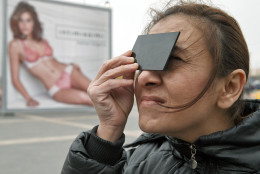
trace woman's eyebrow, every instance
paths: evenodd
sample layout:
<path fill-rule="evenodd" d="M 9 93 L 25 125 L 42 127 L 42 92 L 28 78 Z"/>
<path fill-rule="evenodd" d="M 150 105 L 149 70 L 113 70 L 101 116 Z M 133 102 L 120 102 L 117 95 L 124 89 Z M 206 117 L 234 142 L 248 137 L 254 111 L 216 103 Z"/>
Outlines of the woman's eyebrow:
<path fill-rule="evenodd" d="M 188 48 L 182 48 L 181 46 L 177 45 L 175 45 L 173 49 L 172 53 L 177 54 L 181 52 L 183 53 L 190 52 L 186 49 Z"/>

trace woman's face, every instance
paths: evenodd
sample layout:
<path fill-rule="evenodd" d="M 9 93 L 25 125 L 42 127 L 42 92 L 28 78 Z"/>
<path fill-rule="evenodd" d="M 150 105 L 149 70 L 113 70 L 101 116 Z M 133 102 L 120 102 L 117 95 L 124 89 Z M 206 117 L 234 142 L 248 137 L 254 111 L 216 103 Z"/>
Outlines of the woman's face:
<path fill-rule="evenodd" d="M 157 23 L 148 34 L 172 32 L 181 32 L 171 57 L 167 65 L 167 69 L 164 71 L 141 71 L 138 76 L 135 83 L 135 91 L 139 114 L 139 126 L 143 131 L 153 133 L 159 133 L 184 139 L 184 135 L 198 134 L 203 133 L 203 129 L 207 129 L 210 125 L 207 125 L 215 113 L 217 112 L 215 102 L 218 99 L 214 92 L 218 89 L 218 87 L 210 88 L 202 98 L 196 103 L 187 109 L 177 112 L 172 112 L 177 110 L 160 106 L 178 106 L 183 105 L 193 100 L 203 89 L 209 80 L 211 71 L 213 67 L 212 62 L 212 57 L 206 47 L 206 45 L 202 31 L 195 27 L 191 17 L 183 15 L 171 15 Z"/>
<path fill-rule="evenodd" d="M 20 31 L 23 35 L 28 36 L 32 34 L 34 26 L 34 22 L 32 17 L 30 13 L 29 12 L 25 12 L 23 13 L 22 13 L 19 19 L 18 26 Z"/>

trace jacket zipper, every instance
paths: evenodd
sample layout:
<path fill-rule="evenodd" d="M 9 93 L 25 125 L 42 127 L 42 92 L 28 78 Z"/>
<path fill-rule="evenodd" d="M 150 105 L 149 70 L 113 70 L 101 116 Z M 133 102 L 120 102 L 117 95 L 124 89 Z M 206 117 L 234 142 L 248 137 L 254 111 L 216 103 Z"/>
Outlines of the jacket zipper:
<path fill-rule="evenodd" d="M 190 164 L 192 169 L 196 169 L 197 167 L 197 162 L 195 158 L 196 152 L 196 146 L 193 144 L 190 145 L 191 155 Z"/>
<path fill-rule="evenodd" d="M 183 143 L 180 147 L 180 148 L 183 147 L 182 149 L 187 152 L 188 148 L 187 150 L 187 145 L 190 145 L 188 146 L 190 149 L 191 157 L 189 161 L 190 166 L 193 170 L 197 168 L 197 162 L 195 158 L 196 152 L 197 152 L 196 145 L 194 144 Z M 170 137 L 166 136 L 166 137 L 174 146 L 174 143 L 172 139 Z M 185 149 L 184 147 L 185 145 Z"/>

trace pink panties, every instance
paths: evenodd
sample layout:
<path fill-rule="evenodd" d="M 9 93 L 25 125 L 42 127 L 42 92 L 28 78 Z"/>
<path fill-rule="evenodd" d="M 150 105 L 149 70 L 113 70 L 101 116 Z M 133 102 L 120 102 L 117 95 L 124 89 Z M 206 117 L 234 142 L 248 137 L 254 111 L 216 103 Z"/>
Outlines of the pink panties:
<path fill-rule="evenodd" d="M 48 91 L 49 95 L 52 97 L 61 89 L 67 89 L 71 88 L 71 73 L 73 69 L 73 66 L 72 65 L 68 65 L 65 69 L 61 76 L 57 81 Z"/>
<path fill-rule="evenodd" d="M 66 89 L 71 88 L 71 81 L 70 74 L 68 72 L 64 71 L 59 79 L 56 83 L 55 85 L 61 89 Z"/>

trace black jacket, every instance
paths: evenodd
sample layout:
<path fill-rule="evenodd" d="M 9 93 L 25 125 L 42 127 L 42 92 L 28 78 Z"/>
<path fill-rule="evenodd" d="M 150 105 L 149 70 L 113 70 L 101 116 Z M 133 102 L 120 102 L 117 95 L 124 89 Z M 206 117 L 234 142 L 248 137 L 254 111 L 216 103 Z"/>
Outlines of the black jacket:
<path fill-rule="evenodd" d="M 124 142 L 124 136 L 114 144 L 101 139 L 95 135 L 96 127 L 91 131 L 80 134 L 72 144 L 62 170 L 62 174 L 94 174 L 101 173 L 114 174 L 118 173 L 131 174 L 187 174 L 191 173 L 208 174 L 260 174 L 260 101 L 246 101 L 244 115 L 251 114 L 236 126 L 227 130 L 200 137 L 192 146 L 188 143 L 174 138 L 156 134 L 143 134 L 133 143 L 124 147 L 131 148 L 126 151 L 121 147 Z M 197 164 L 196 169 L 191 169 L 196 160 Z M 192 152 L 195 159 L 191 161 Z"/>

